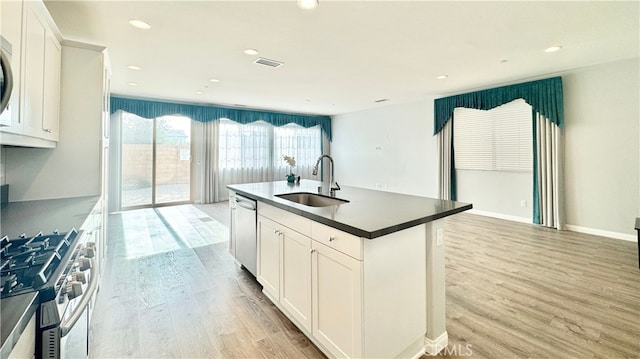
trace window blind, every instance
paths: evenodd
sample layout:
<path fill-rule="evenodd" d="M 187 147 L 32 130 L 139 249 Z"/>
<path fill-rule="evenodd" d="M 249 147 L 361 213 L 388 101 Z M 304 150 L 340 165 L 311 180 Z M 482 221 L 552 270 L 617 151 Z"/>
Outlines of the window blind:
<path fill-rule="evenodd" d="M 533 171 L 532 108 L 523 99 L 519 99 L 487 111 L 457 107 L 454 111 L 454 139 L 455 169 L 498 171 Z"/>

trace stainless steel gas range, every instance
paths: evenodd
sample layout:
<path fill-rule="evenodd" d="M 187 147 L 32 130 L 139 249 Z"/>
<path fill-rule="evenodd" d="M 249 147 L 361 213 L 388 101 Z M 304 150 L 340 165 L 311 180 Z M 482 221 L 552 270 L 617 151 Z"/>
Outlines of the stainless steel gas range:
<path fill-rule="evenodd" d="M 96 244 L 88 240 L 91 237 L 73 229 L 63 233 L 37 234 L 33 236 L 23 235 L 17 238 L 4 237 L 0 241 L 0 269 L 1 299 L 32 292 L 38 292 L 38 308 L 36 312 L 36 358 L 62 358 L 66 357 L 83 358 L 88 356 L 90 303 L 94 297 L 97 288 L 99 276 L 96 263 L 98 256 Z"/>

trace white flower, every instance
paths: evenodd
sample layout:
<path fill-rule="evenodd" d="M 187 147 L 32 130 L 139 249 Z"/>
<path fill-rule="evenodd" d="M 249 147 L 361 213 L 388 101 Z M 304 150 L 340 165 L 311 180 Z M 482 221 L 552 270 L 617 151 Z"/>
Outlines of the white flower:
<path fill-rule="evenodd" d="M 284 161 L 287 162 L 288 165 L 293 168 L 296 164 L 295 158 L 290 156 L 284 155 L 283 158 Z"/>

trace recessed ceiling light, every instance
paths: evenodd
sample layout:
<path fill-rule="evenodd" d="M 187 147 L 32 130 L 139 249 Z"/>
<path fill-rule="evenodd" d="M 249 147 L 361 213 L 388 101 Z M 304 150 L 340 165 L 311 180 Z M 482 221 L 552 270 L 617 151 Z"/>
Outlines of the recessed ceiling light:
<path fill-rule="evenodd" d="M 259 52 L 257 50 L 253 49 L 245 49 L 243 52 L 247 55 L 252 55 L 250 56 L 257 55 Z"/>
<path fill-rule="evenodd" d="M 129 19 L 129 24 L 134 27 L 145 30 L 147 30 L 151 28 L 151 25 L 141 20 L 135 19 L 131 19 L 130 21 Z"/>
<path fill-rule="evenodd" d="M 448 78 L 448 75 L 441 75 L 439 76 L 435 77 L 440 80 Z"/>
<path fill-rule="evenodd" d="M 318 6 L 319 2 L 318 0 L 298 0 L 297 3 L 299 7 L 305 10 L 310 10 L 314 9 Z"/>
<path fill-rule="evenodd" d="M 195 94 L 201 95 L 204 93 L 201 91 L 196 91 Z"/>
<path fill-rule="evenodd" d="M 129 69 L 134 70 L 141 70 L 141 67 L 134 65 L 130 65 L 126 67 Z"/>
<path fill-rule="evenodd" d="M 217 83 L 221 81 L 219 80 L 214 78 L 210 78 L 209 81 L 213 83 Z"/>
<path fill-rule="evenodd" d="M 547 53 L 551 53 L 559 51 L 561 48 L 562 50 L 562 46 L 552 46 L 544 50 Z"/>
<path fill-rule="evenodd" d="M 128 82 L 128 85 L 131 86 L 137 86 L 138 84 L 134 82 Z"/>

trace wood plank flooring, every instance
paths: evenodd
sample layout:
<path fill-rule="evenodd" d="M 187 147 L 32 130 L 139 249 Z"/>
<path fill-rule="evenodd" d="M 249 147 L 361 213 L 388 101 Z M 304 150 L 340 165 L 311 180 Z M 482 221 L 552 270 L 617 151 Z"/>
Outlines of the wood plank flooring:
<path fill-rule="evenodd" d="M 569 232 L 560 232 L 535 226 L 461 213 L 446 220 L 447 327 L 450 345 L 438 357 L 509 358 L 640 358 L 640 272 L 637 267 L 636 243 Z M 228 221 L 227 202 L 205 207 L 188 205 L 131 211 L 110 215 L 107 268 L 97 299 L 92 321 L 91 358 L 159 358 L 324 358 L 323 354 L 262 294 L 260 286 L 251 275 L 237 267 L 227 250 Z"/>

